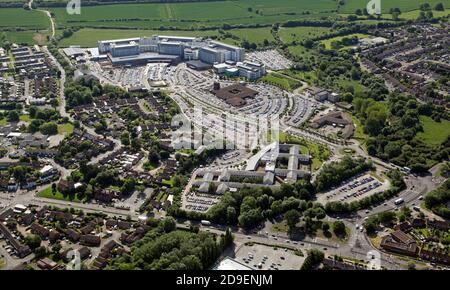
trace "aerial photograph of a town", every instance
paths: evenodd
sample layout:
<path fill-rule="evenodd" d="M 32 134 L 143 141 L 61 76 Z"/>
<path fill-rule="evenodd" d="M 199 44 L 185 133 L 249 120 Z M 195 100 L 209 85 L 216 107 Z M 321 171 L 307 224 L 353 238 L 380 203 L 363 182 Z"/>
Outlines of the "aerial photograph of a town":
<path fill-rule="evenodd" d="M 369 270 L 450 270 L 450 0 L 0 0 L 0 270 L 196 270 L 200 273 L 222 273 L 226 270 L 252 270 L 252 275 L 214 282 L 207 277 L 182 276 L 176 283 L 214 287 L 213 283 L 273 284 L 269 270 L 313 270 L 353 272 Z"/>

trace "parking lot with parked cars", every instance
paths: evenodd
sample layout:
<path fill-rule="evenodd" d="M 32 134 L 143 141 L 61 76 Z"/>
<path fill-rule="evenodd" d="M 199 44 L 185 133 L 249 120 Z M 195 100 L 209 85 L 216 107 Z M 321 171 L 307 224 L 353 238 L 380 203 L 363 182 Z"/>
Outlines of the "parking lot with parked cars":
<path fill-rule="evenodd" d="M 266 65 L 267 68 L 271 70 L 276 70 L 289 69 L 292 65 L 292 61 L 291 61 L 285 57 L 276 50 L 267 50 L 263 51 L 259 51 L 251 52 L 246 54 L 246 57 L 249 61 L 253 61 L 260 62 Z"/>
<path fill-rule="evenodd" d="M 303 253 L 305 256 L 299 256 L 294 251 L 289 249 L 269 246 L 258 244 L 251 245 L 243 245 L 236 251 L 236 260 L 256 270 L 298 270 L 304 262 L 307 253 Z"/>
<path fill-rule="evenodd" d="M 220 196 L 216 196 L 208 194 L 203 194 L 192 192 L 186 194 L 186 201 L 185 208 L 189 210 L 203 212 L 205 212 L 214 205 L 219 202 L 220 198 Z"/>
<path fill-rule="evenodd" d="M 337 187 L 323 194 L 318 198 L 320 202 L 340 201 L 344 202 L 349 202 L 364 198 L 374 194 L 389 189 L 389 183 L 387 180 L 381 181 L 371 175 L 367 173 L 363 173 L 348 179 L 344 181 Z"/>

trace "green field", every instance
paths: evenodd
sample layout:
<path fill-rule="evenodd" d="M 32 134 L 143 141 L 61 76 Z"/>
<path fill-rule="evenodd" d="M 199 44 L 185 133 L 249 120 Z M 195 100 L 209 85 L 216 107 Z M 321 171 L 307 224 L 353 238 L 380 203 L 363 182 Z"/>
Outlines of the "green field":
<path fill-rule="evenodd" d="M 5 32 L 8 40 L 13 43 L 24 44 L 30 45 L 31 44 L 36 44 L 43 45 L 46 43 L 48 34 L 47 30 L 43 31 L 28 30 L 26 31 L 9 31 Z"/>
<path fill-rule="evenodd" d="M 326 35 L 331 33 L 334 31 L 330 28 L 326 27 L 309 27 L 282 27 L 279 31 L 278 36 L 279 34 L 280 39 L 283 43 L 290 44 L 294 42 L 299 42 L 304 40 L 318 37 Z"/>
<path fill-rule="evenodd" d="M 415 11 L 411 11 L 403 13 L 399 16 L 401 19 L 410 20 L 414 20 L 418 18 L 420 14 L 420 10 L 413 10 Z M 432 11 L 434 17 L 441 17 L 445 16 L 450 15 L 450 9 L 446 9 L 445 11 Z"/>
<path fill-rule="evenodd" d="M 83 47 L 91 47 L 96 46 L 98 40 L 113 39 L 133 37 L 151 36 L 155 34 L 164 35 L 186 36 L 207 37 L 221 37 L 218 30 L 197 30 L 193 31 L 173 30 L 169 31 L 163 30 L 150 30 L 128 29 L 105 29 L 85 28 L 77 31 L 70 37 L 62 39 L 58 44 L 62 47 L 67 47 L 71 45 L 79 45 Z M 239 39 L 227 38 L 220 38 L 221 41 L 232 44 L 239 44 L 245 39 L 258 45 L 261 45 L 266 38 L 270 42 L 275 41 L 270 31 L 270 28 L 262 27 L 264 28 L 238 29 L 227 30 L 226 31 Z"/>
<path fill-rule="evenodd" d="M 445 120 L 441 120 L 441 122 L 436 122 L 428 116 L 420 116 L 421 124 L 423 128 L 423 132 L 419 132 L 415 137 L 419 139 L 430 145 L 438 145 L 445 141 L 450 134 L 450 121 Z"/>
<path fill-rule="evenodd" d="M 15 29 L 17 28 L 40 29 L 45 29 L 49 28 L 51 24 L 49 19 L 44 13 L 37 11 L 28 11 L 21 8 L 0 8 L 0 28 L 6 28 L 6 27 Z"/>
<path fill-rule="evenodd" d="M 75 32 L 71 37 L 60 40 L 59 46 L 66 47 L 72 45 L 80 45 L 83 47 L 90 47 L 97 46 L 97 40 L 113 39 L 134 37 L 149 36 L 156 34 L 165 35 L 163 34 L 178 36 L 197 36 L 202 37 L 213 36 L 217 36 L 218 34 L 217 30 L 195 31 L 169 31 L 147 30 L 138 30 L 116 29 L 101 29 L 85 28 Z"/>
<path fill-rule="evenodd" d="M 265 27 L 263 28 L 239 29 L 235 29 L 229 30 L 226 31 L 238 37 L 242 40 L 246 40 L 250 42 L 251 43 L 255 43 L 258 45 L 262 44 L 265 39 L 266 39 L 270 42 L 276 41 L 271 33 L 271 31 L 270 27 Z M 241 42 L 237 41 L 236 44 Z"/>
<path fill-rule="evenodd" d="M 61 134 L 69 134 L 73 132 L 74 126 L 70 123 L 64 123 L 66 124 L 62 124 L 58 125 L 58 133 Z"/>
<path fill-rule="evenodd" d="M 281 88 L 288 91 L 291 91 L 300 86 L 301 86 L 301 82 L 293 80 L 293 79 L 285 77 L 283 75 L 276 73 L 270 73 L 260 78 L 260 80 L 267 83 Z"/>
<path fill-rule="evenodd" d="M 360 39 L 365 38 L 370 36 L 371 35 L 357 33 L 356 34 L 352 34 L 348 35 L 340 36 L 326 39 L 321 41 L 322 44 L 324 44 L 326 49 L 332 49 L 331 47 L 331 43 L 334 41 L 339 41 L 343 39 L 344 38 L 358 37 Z"/>
<path fill-rule="evenodd" d="M 450 7 L 450 0 L 418 0 L 420 1 L 412 0 L 390 0 L 388 1 L 381 1 L 381 9 L 383 13 L 387 13 L 392 8 L 399 8 L 403 12 L 411 11 L 414 10 L 419 9 L 420 5 L 424 3 L 429 3 L 433 9 L 437 3 L 443 3 L 445 7 Z M 345 0 L 345 3 L 339 10 L 340 13 L 354 13 L 358 9 L 364 9 L 369 1 L 359 0 Z"/>
<path fill-rule="evenodd" d="M 268 25 L 273 23 L 302 18 L 312 18 L 329 14 L 336 9 L 336 2 L 332 0 L 320 0 L 312 2 L 308 0 L 239 0 L 234 1 L 200 2 L 166 4 L 162 3 L 134 4 L 120 4 L 83 7 L 81 15 L 68 15 L 64 7 L 48 8 L 54 13 L 58 27 L 125 27 L 129 27 L 153 29 L 163 27 L 193 28 L 212 27 L 218 27 L 224 24 L 241 24 L 246 25 L 264 24 Z M 306 15 L 306 11 L 311 12 Z"/>
<path fill-rule="evenodd" d="M 52 186 L 50 186 L 46 188 L 38 193 L 37 194 L 38 197 L 54 199 L 61 200 L 69 201 L 74 202 L 81 202 L 81 200 L 76 196 L 78 195 L 65 195 L 62 193 L 61 193 L 57 188 L 55 193 L 52 192 Z"/>

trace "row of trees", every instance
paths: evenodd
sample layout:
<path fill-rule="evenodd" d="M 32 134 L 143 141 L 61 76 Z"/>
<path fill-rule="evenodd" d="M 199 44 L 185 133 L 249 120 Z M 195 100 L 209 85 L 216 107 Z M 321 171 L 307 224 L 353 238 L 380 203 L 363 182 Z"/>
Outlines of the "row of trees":
<path fill-rule="evenodd" d="M 450 219 L 450 210 L 447 204 L 450 202 L 450 179 L 447 179 L 441 186 L 435 190 L 430 192 L 426 195 L 424 199 L 426 207 L 431 210 L 436 214 L 446 219 Z"/>
<path fill-rule="evenodd" d="M 359 210 L 380 204 L 384 201 L 393 197 L 406 187 L 406 186 L 403 180 L 403 176 L 400 171 L 396 170 L 388 172 L 388 176 L 391 181 L 391 188 L 383 192 L 380 192 L 364 198 L 357 201 L 354 201 L 349 203 L 337 201 L 329 202 L 325 205 L 325 209 L 328 214 L 348 214 L 353 213 Z"/>
<path fill-rule="evenodd" d="M 339 184 L 343 181 L 357 174 L 373 168 L 372 162 L 368 161 L 368 162 L 363 158 L 353 159 L 349 156 L 345 156 L 340 162 L 333 162 L 329 164 L 324 165 L 320 172 L 317 176 L 314 184 L 317 191 L 323 191 L 328 189 Z"/>

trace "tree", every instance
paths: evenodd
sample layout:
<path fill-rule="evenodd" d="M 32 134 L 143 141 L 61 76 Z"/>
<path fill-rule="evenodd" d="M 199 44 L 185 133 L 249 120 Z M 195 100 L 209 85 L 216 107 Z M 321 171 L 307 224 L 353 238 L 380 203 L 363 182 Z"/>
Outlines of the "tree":
<path fill-rule="evenodd" d="M 58 128 L 56 124 L 57 123 L 51 122 L 47 122 L 49 123 L 45 123 L 40 126 L 40 132 L 45 135 L 54 135 L 58 133 Z"/>
<path fill-rule="evenodd" d="M 25 244 L 29 246 L 32 250 L 38 248 L 41 244 L 42 241 L 40 237 L 36 235 L 32 234 L 29 234 L 25 239 Z"/>
<path fill-rule="evenodd" d="M 287 211 L 284 216 L 285 219 L 289 228 L 289 232 L 293 232 L 295 230 L 296 226 L 296 225 L 299 221 L 300 215 L 298 211 L 294 209 Z"/>
<path fill-rule="evenodd" d="M 8 121 L 11 122 L 18 122 L 20 119 L 20 117 L 17 111 L 10 111 L 8 114 Z"/>
<path fill-rule="evenodd" d="M 324 223 L 323 222 L 322 227 L 323 232 L 328 232 L 330 228 L 329 224 L 328 223 Z"/>
<path fill-rule="evenodd" d="M 40 246 L 36 248 L 35 248 L 33 252 L 34 252 L 36 260 L 37 259 L 41 258 L 47 255 L 47 250 L 44 246 Z"/>
<path fill-rule="evenodd" d="M 61 244 L 58 242 L 53 245 L 51 251 L 52 249 L 52 252 L 57 258 L 60 257 L 60 252 L 62 248 Z"/>
<path fill-rule="evenodd" d="M 236 220 L 236 209 L 234 207 L 230 206 L 228 206 L 226 210 L 226 219 L 228 224 L 234 224 Z"/>
<path fill-rule="evenodd" d="M 437 3 L 435 6 L 435 10 L 438 11 L 444 11 L 445 9 L 443 3 Z"/>
<path fill-rule="evenodd" d="M 175 220 L 171 217 L 168 217 L 164 219 L 161 221 L 162 230 L 163 228 L 164 232 L 168 233 L 176 229 L 176 224 Z"/>
<path fill-rule="evenodd" d="M 346 229 L 345 224 L 341 221 L 337 221 L 333 222 L 333 229 L 334 233 L 338 236 L 345 236 L 346 234 Z"/>
<path fill-rule="evenodd" d="M 322 262 L 324 258 L 324 253 L 319 250 L 315 249 L 311 249 L 313 250 L 308 251 L 308 254 L 301 268 L 301 270 L 312 270 Z"/>

